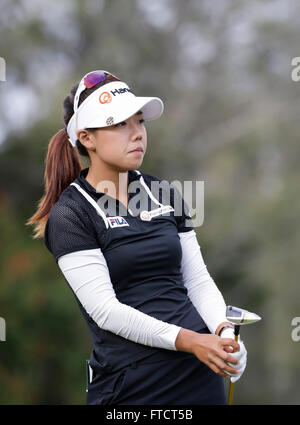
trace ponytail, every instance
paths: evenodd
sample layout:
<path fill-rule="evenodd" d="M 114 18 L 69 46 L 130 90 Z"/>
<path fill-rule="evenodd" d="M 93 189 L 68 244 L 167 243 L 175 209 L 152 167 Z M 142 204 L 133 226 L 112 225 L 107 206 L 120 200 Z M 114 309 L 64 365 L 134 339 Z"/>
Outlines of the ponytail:
<path fill-rule="evenodd" d="M 43 237 L 46 224 L 51 210 L 53 206 L 57 201 L 64 190 L 69 184 L 75 180 L 82 168 L 82 166 L 77 148 L 72 147 L 68 139 L 68 135 L 65 129 L 60 129 L 51 139 L 48 146 L 48 150 L 45 162 L 45 168 L 44 181 L 45 187 L 44 194 L 38 203 L 38 208 L 34 215 L 26 222 L 26 225 L 34 225 L 34 233 L 33 238 L 35 239 Z"/>
<path fill-rule="evenodd" d="M 45 189 L 44 194 L 38 203 L 38 208 L 35 213 L 25 224 L 34 226 L 34 239 L 41 238 L 44 236 L 45 227 L 51 210 L 53 206 L 58 200 L 62 192 L 69 184 L 75 180 L 82 168 L 80 156 L 90 157 L 87 149 L 81 144 L 79 140 L 76 141 L 76 149 L 72 146 L 68 139 L 68 135 L 65 129 L 59 131 L 51 139 L 48 146 L 48 150 L 45 163 L 45 172 L 44 177 Z M 64 100 L 64 123 L 66 127 L 74 113 L 74 99 L 78 85 L 77 84 L 71 88 L 69 95 Z M 116 77 L 111 75 L 104 80 L 92 87 L 84 90 L 80 96 L 78 106 L 91 94 L 101 86 L 111 81 L 121 81 Z M 89 131 L 96 131 L 96 129 L 89 129 Z"/>

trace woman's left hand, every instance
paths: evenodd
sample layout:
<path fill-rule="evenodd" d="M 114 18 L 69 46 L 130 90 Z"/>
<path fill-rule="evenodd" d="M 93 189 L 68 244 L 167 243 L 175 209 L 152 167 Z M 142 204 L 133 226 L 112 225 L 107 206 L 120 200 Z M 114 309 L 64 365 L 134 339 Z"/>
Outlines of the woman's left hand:
<path fill-rule="evenodd" d="M 236 374 L 232 374 L 228 372 L 225 372 L 231 377 L 230 379 L 232 383 L 233 383 L 239 380 L 243 373 L 246 367 L 247 359 L 247 352 L 245 346 L 243 342 L 240 338 L 240 336 L 239 336 L 237 341 L 240 346 L 240 350 L 239 351 L 231 352 L 230 354 L 238 360 L 238 364 L 234 366 L 238 368 L 238 373 Z M 234 333 L 233 329 L 227 328 L 221 333 L 221 338 L 230 338 L 235 339 Z M 231 365 L 228 361 L 227 364 Z"/>

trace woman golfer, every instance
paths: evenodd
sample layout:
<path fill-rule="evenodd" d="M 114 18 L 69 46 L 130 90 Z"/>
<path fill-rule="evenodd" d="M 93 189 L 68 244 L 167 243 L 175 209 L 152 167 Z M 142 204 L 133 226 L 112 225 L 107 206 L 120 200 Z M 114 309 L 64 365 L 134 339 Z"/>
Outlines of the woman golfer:
<path fill-rule="evenodd" d="M 93 347 L 89 364 L 92 372 L 87 394 L 87 404 L 126 404 L 130 405 L 173 404 L 226 404 L 223 377 L 230 375 L 233 381 L 239 379 L 246 366 L 246 352 L 243 341 L 235 342 L 232 327 L 226 320 L 224 299 L 208 272 L 204 263 L 186 204 L 173 185 L 140 171 L 147 146 L 147 136 L 144 121 L 159 118 L 163 111 L 163 102 L 158 97 L 139 97 L 120 79 L 108 72 L 100 70 L 89 73 L 73 88 L 64 102 L 64 127 L 50 141 L 46 160 L 45 181 L 45 194 L 39 204 L 38 210 L 28 223 L 35 225 L 35 237 L 44 237 L 45 243 L 55 259 L 74 295 L 91 332 Z M 89 159 L 89 167 L 82 169 L 79 154 Z"/>

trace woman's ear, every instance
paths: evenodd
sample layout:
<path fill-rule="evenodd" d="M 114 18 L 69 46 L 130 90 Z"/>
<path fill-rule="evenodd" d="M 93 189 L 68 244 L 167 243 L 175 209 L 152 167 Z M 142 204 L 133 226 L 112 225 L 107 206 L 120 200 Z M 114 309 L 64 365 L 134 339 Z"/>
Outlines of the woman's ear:
<path fill-rule="evenodd" d="M 77 135 L 78 139 L 83 146 L 88 150 L 91 151 L 96 151 L 96 148 L 94 144 L 94 138 L 91 132 L 89 132 L 86 130 L 79 130 L 77 133 Z"/>

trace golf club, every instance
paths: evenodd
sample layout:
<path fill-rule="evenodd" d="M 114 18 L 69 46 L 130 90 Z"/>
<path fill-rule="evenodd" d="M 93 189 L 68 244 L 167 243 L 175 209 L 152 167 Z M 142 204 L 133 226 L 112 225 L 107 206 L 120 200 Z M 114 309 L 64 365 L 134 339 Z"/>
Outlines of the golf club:
<path fill-rule="evenodd" d="M 228 321 L 234 324 L 234 329 L 235 341 L 238 341 L 238 337 L 240 330 L 240 326 L 255 323 L 262 318 L 256 314 L 240 308 L 232 306 L 227 306 L 226 311 L 226 317 Z M 228 404 L 231 405 L 233 400 L 234 383 L 230 382 L 229 393 Z"/>

